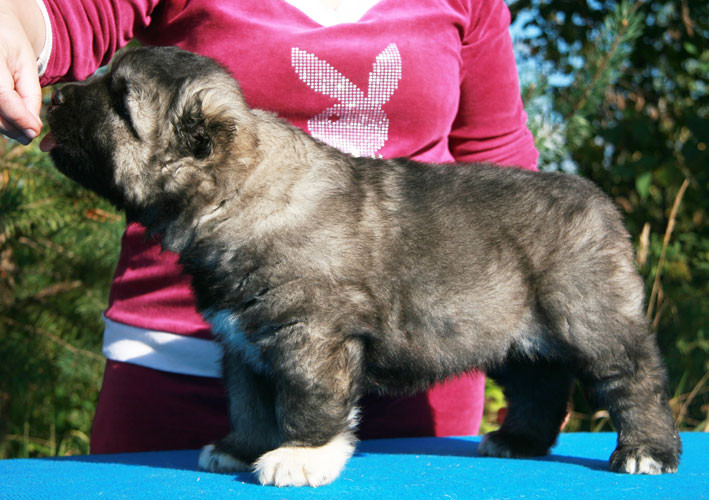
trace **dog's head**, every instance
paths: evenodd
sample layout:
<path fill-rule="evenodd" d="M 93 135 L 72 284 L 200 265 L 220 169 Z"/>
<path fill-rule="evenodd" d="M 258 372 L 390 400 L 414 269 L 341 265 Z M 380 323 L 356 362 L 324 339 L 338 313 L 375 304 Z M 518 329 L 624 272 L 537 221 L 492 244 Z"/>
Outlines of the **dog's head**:
<path fill-rule="evenodd" d="M 55 92 L 46 117 L 53 132 L 42 142 L 42 149 L 49 151 L 56 166 L 62 173 L 106 198 L 139 220 L 148 212 L 179 212 L 187 200 L 195 201 L 195 197 L 210 197 L 230 186 L 223 186 L 223 179 L 238 179 L 238 169 L 247 169 L 254 159 L 256 139 L 251 125 L 254 117 L 244 101 L 237 83 L 222 66 L 210 59 L 171 47 L 132 49 L 118 56 L 106 72 L 92 77 L 81 83 L 67 84 Z M 218 175 L 221 169 L 235 170 L 229 175 Z"/>

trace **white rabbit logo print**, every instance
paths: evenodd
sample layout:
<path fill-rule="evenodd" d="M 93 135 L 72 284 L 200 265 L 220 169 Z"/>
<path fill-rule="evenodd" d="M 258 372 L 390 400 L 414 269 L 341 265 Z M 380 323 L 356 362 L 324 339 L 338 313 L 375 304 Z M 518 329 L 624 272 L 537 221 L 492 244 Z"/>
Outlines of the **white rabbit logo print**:
<path fill-rule="evenodd" d="M 357 156 L 374 156 L 384 145 L 388 138 L 389 120 L 382 107 L 391 97 L 397 88 L 402 75 L 402 66 L 401 57 L 396 45 L 392 42 L 377 56 L 369 76 L 368 87 L 366 94 L 330 64 L 314 55 L 298 48 L 291 48 L 291 62 L 299 78 L 313 90 L 338 100 L 338 103 L 322 111 L 307 121 L 308 129 L 312 136 L 344 152 Z"/>

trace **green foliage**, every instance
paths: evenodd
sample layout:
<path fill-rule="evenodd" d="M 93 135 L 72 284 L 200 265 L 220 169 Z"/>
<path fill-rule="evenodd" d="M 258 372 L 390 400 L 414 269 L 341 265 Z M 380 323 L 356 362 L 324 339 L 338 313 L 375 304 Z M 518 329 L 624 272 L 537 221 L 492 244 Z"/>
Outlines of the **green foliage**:
<path fill-rule="evenodd" d="M 100 354 L 101 312 L 106 306 L 108 286 L 115 264 L 123 221 L 107 204 L 88 192 L 81 190 L 53 169 L 47 156 L 38 151 L 36 143 L 28 149 L 0 138 L 0 456 L 32 456 L 88 452 L 88 437 L 104 361 Z"/>
<path fill-rule="evenodd" d="M 643 29 L 643 18 L 636 10 L 640 4 L 623 1 L 610 10 L 602 20 L 594 18 L 600 24 L 587 35 L 588 45 L 580 49 L 574 48 L 580 40 L 572 40 L 568 45 L 561 43 L 567 49 L 561 53 L 559 46 L 549 43 L 540 45 L 541 41 L 537 34 L 533 40 L 527 40 L 528 53 L 536 64 L 540 64 L 539 58 L 547 57 L 540 66 L 552 69 L 523 76 L 525 106 L 530 117 L 529 125 L 540 153 L 540 165 L 547 169 L 560 169 L 571 165 L 570 152 L 577 148 L 594 135 L 594 128 L 590 120 L 602 105 L 605 97 L 605 92 L 617 79 L 627 65 L 627 61 L 636 40 L 641 36 Z M 554 11 L 552 15 L 553 25 L 561 24 L 561 20 L 572 19 L 574 24 L 582 24 L 587 28 L 592 21 L 582 23 L 577 12 Z M 569 85 L 553 85 L 551 81 L 565 81 L 573 78 Z M 512 5 L 519 8 L 520 1 Z"/>
<path fill-rule="evenodd" d="M 502 388 L 491 379 L 486 377 L 485 384 L 485 403 L 484 410 L 479 432 L 483 434 L 497 429 L 504 418 L 506 407 L 506 400 Z"/>

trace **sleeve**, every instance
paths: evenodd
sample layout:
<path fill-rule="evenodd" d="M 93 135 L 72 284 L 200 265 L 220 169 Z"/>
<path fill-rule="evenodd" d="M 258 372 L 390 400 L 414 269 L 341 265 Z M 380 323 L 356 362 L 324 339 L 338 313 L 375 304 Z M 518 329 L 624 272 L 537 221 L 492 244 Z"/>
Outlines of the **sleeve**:
<path fill-rule="evenodd" d="M 457 161 L 484 161 L 506 166 L 517 166 L 536 170 L 538 153 L 531 133 L 526 125 L 527 116 L 522 103 L 511 37 L 509 32 L 510 16 L 509 10 L 502 0 L 480 0 L 472 2 L 469 26 L 464 34 L 461 52 L 461 97 L 458 114 L 452 128 L 449 142 L 452 154 Z"/>
<path fill-rule="evenodd" d="M 43 86 L 63 80 L 79 80 L 91 75 L 96 69 L 109 61 L 116 50 L 125 45 L 134 37 L 136 33 L 149 25 L 152 13 L 159 0 L 44 0 L 51 27 L 51 51 L 40 81 Z"/>

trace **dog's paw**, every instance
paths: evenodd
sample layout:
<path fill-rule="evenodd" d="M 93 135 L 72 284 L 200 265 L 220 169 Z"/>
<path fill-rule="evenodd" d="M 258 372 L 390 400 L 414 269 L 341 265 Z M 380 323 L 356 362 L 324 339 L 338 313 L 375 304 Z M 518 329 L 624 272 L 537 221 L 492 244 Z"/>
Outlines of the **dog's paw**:
<path fill-rule="evenodd" d="M 503 458 L 511 458 L 514 456 L 511 450 L 506 443 L 499 439 L 491 433 L 484 435 L 478 447 L 477 452 L 479 456 Z"/>
<path fill-rule="evenodd" d="M 500 458 L 523 458 L 547 455 L 550 448 L 532 440 L 514 436 L 498 431 L 487 433 L 482 439 L 477 450 L 477 455 L 482 456 Z"/>
<path fill-rule="evenodd" d="M 199 458 L 198 464 L 201 469 L 212 472 L 226 473 L 235 472 L 242 472 L 250 470 L 250 466 L 243 462 L 226 453 L 218 451 L 212 443 L 202 448 Z"/>
<path fill-rule="evenodd" d="M 255 463 L 254 470 L 260 482 L 265 485 L 286 486 L 311 486 L 316 487 L 330 483 L 337 478 L 354 451 L 354 441 L 349 435 L 340 435 L 321 447 L 306 447 L 284 446 L 271 451 L 260 457 Z"/>
<path fill-rule="evenodd" d="M 676 473 L 678 464 L 678 458 L 674 452 L 664 453 L 642 446 L 637 447 L 628 447 L 618 448 L 611 456 L 609 464 L 611 471 L 632 474 L 646 474 L 653 475 L 665 473 Z"/>

